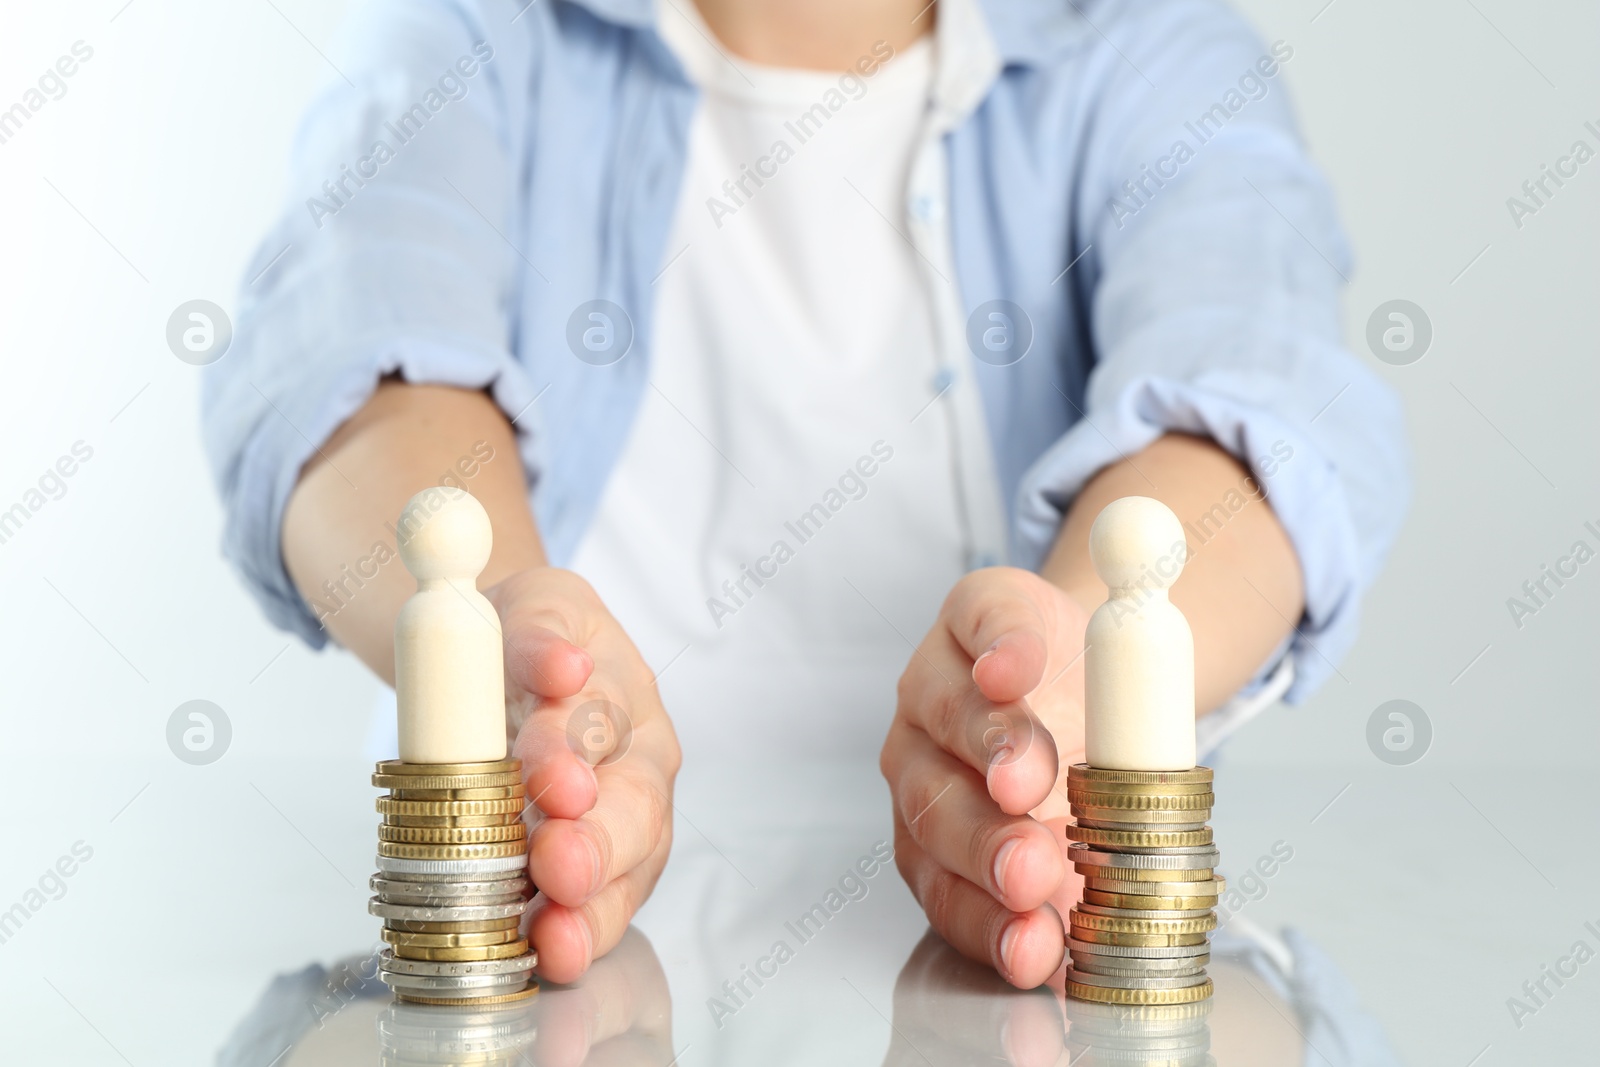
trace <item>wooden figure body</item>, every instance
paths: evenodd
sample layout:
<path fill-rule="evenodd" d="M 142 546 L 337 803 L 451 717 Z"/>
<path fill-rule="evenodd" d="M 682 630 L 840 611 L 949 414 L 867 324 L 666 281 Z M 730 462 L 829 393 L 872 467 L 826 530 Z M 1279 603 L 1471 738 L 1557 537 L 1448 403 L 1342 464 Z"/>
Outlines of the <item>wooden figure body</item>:
<path fill-rule="evenodd" d="M 398 710 L 399 757 L 403 762 L 431 764 L 499 761 L 507 756 L 502 631 L 496 610 L 476 588 L 476 579 L 488 562 L 493 538 L 489 517 L 480 503 L 462 489 L 435 485 L 410 499 L 397 526 L 399 554 L 419 587 L 399 613 L 395 633 L 395 682 Z"/>
<path fill-rule="evenodd" d="M 1194 654 L 1192 633 L 1184 616 L 1169 600 L 1167 590 L 1181 572 L 1187 553 L 1182 525 L 1168 507 L 1149 497 L 1124 497 L 1108 505 L 1097 518 L 1090 532 L 1090 555 L 1097 573 L 1109 588 L 1109 599 L 1092 614 L 1085 637 L 1085 720 L 1087 764 L 1096 768 L 1157 771 L 1190 770 L 1196 762 Z"/>

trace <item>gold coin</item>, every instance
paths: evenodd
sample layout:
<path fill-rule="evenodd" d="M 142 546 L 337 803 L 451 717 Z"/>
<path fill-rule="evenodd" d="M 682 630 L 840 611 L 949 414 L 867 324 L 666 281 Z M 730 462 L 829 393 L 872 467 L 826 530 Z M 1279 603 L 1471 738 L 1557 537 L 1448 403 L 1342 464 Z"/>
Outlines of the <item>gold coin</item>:
<path fill-rule="evenodd" d="M 1096 824 L 1103 823 L 1114 824 L 1111 828 L 1129 827 L 1162 829 L 1164 824 L 1181 824 L 1188 828 L 1205 824 L 1210 818 L 1210 809 L 1169 810 L 1161 809 L 1136 809 L 1093 807 L 1073 803 L 1069 805 L 1071 815 L 1083 822 Z"/>
<path fill-rule="evenodd" d="M 376 799 L 376 811 L 390 818 L 458 818 L 467 817 L 520 816 L 526 801 L 520 797 L 510 797 L 494 800 L 398 800 L 385 795 Z M 410 825 L 433 825 L 413 823 Z"/>
<path fill-rule="evenodd" d="M 453 826 L 423 827 L 383 824 L 378 827 L 379 841 L 445 844 L 480 844 L 511 841 L 523 838 L 527 834 L 526 826 L 519 822 L 488 826 Z"/>
<path fill-rule="evenodd" d="M 409 993 L 395 992 L 395 999 L 400 1002 L 427 1005 L 458 1006 L 482 1006 L 506 1004 L 526 1000 L 538 993 L 541 987 L 535 982 L 519 992 L 480 997 L 443 998 L 413 995 Z"/>
<path fill-rule="evenodd" d="M 497 919 L 442 921 L 386 918 L 384 924 L 385 928 L 407 933 L 473 933 L 514 930 L 520 926 L 520 916 L 511 916 L 506 918 Z"/>
<path fill-rule="evenodd" d="M 1140 910 L 1194 910 L 1214 908 L 1218 902 L 1218 895 L 1184 895 L 1174 896 L 1110 892 L 1086 886 L 1083 892 L 1083 903 L 1106 907 Z"/>
<path fill-rule="evenodd" d="M 436 788 L 394 787 L 385 799 L 408 802 L 450 802 L 519 799 L 526 797 L 526 787 L 519 782 L 515 784 L 484 787 Z"/>
<path fill-rule="evenodd" d="M 1214 870 L 1209 868 L 1189 870 L 1172 870 L 1112 867 L 1075 863 L 1073 868 L 1080 874 L 1094 879 L 1139 882 L 1205 882 L 1213 879 Z M 1114 874 L 1115 878 L 1107 877 Z"/>
<path fill-rule="evenodd" d="M 414 945 L 394 944 L 392 954 L 398 958 L 438 962 L 473 962 L 514 958 L 526 954 L 529 948 L 528 942 L 524 939 L 510 943 L 480 947 L 447 947 L 443 948 Z"/>
<path fill-rule="evenodd" d="M 1072 936 L 1079 941 L 1123 947 L 1171 947 L 1203 945 L 1207 943 L 1207 936 L 1205 932 L 1185 933 L 1137 933 L 1095 929 L 1073 925 Z"/>
<path fill-rule="evenodd" d="M 521 759 L 513 757 L 496 761 L 461 763 L 428 764 L 403 762 L 399 760 L 388 760 L 377 762 L 376 773 L 395 775 L 434 776 L 454 776 L 492 774 L 521 771 Z"/>
<path fill-rule="evenodd" d="M 1218 878 L 1206 881 L 1186 882 L 1136 881 L 1085 877 L 1085 886 L 1103 892 L 1159 896 L 1219 896 L 1226 890 L 1225 880 Z"/>
<path fill-rule="evenodd" d="M 1080 841 L 1090 845 L 1112 848 L 1176 848 L 1213 844 L 1212 828 L 1206 827 L 1198 830 L 1178 831 L 1111 830 L 1086 827 L 1068 824 L 1065 829 L 1067 840 Z"/>
<path fill-rule="evenodd" d="M 1165 794 L 1097 792 L 1069 785 L 1068 798 L 1070 803 L 1087 807 L 1114 808 L 1136 810 L 1185 810 L 1208 809 L 1214 804 L 1215 795 L 1211 792 Z"/>
<path fill-rule="evenodd" d="M 1082 913 L 1075 908 L 1069 912 L 1069 921 L 1074 930 L 1087 930 L 1142 934 L 1185 934 L 1202 933 L 1217 929 L 1217 917 L 1213 914 L 1191 918 L 1125 918 Z"/>
<path fill-rule="evenodd" d="M 520 833 L 515 840 L 488 843 L 468 844 L 417 843 L 382 841 L 378 842 L 378 855 L 391 858 L 423 860 L 463 860 L 494 859 L 526 854 L 528 846 L 525 839 Z"/>
<path fill-rule="evenodd" d="M 457 933 L 413 933 L 384 926 L 379 935 L 384 941 L 397 946 L 436 948 L 479 948 L 506 944 L 519 940 L 520 936 L 515 928 L 489 931 Z"/>
<path fill-rule="evenodd" d="M 521 824 L 523 814 L 519 811 L 490 815 L 412 815 L 390 814 L 384 816 L 382 824 L 397 827 L 428 828 L 457 828 L 494 827 Z"/>
<path fill-rule="evenodd" d="M 398 794 L 403 791 L 448 789 L 453 790 L 513 786 L 521 783 L 521 771 L 486 774 L 448 775 L 421 775 L 374 773 L 371 779 L 373 786 L 392 789 Z"/>
<path fill-rule="evenodd" d="M 1066 994 L 1074 998 L 1097 1003 L 1139 1006 L 1187 1004 L 1211 998 L 1214 991 L 1214 983 L 1209 979 L 1199 985 L 1178 989 L 1154 990 L 1122 989 L 1110 987 L 1088 985 L 1068 980 L 1065 985 Z"/>
<path fill-rule="evenodd" d="M 1098 790 L 1103 782 L 1125 785 L 1183 785 L 1210 784 L 1214 778 L 1210 768 L 1200 766 L 1187 770 L 1161 771 L 1144 771 L 1094 768 L 1082 763 L 1068 766 L 1069 786 L 1089 790 Z"/>

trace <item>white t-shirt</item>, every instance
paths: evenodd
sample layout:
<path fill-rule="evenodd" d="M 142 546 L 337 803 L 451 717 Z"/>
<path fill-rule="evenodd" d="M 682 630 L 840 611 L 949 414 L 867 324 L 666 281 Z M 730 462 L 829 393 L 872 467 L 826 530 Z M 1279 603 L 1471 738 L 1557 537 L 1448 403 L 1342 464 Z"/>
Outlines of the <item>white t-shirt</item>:
<path fill-rule="evenodd" d="M 876 754 L 893 710 L 895 682 L 965 567 L 954 436 L 938 379 L 933 298 L 902 228 L 908 178 L 933 78 L 933 42 L 928 37 L 895 56 L 886 45 L 864 55 L 870 76 L 763 67 L 724 54 L 689 4 L 663 7 L 662 32 L 703 95 L 691 125 L 681 193 L 656 289 L 651 386 L 573 567 L 592 582 L 652 665 L 689 760 L 711 754 L 742 758 Z"/>

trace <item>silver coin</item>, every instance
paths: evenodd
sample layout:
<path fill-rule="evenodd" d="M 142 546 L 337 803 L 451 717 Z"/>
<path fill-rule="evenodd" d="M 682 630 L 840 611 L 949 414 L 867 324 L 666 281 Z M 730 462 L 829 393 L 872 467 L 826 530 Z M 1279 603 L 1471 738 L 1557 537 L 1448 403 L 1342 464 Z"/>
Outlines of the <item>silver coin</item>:
<path fill-rule="evenodd" d="M 1069 937 L 1067 943 L 1068 952 L 1084 952 L 1092 955 L 1155 959 L 1199 956 L 1210 954 L 1210 944 L 1147 947 L 1141 946 L 1123 946 L 1086 942 Z"/>
<path fill-rule="evenodd" d="M 1080 902 L 1074 906 L 1076 910 L 1086 914 L 1120 918 L 1143 919 L 1173 919 L 1202 918 L 1213 913 L 1213 908 L 1176 910 L 1154 909 L 1132 909 L 1111 907 L 1084 903 Z"/>
<path fill-rule="evenodd" d="M 1200 973 L 1209 961 L 1209 955 L 1168 959 L 1135 959 L 1123 957 L 1098 956 L 1087 953 L 1074 952 L 1068 954 L 1074 967 L 1082 971 L 1097 974 L 1133 976 L 1177 976 Z"/>
<path fill-rule="evenodd" d="M 1226 887 L 1225 879 L 1217 878 L 1193 882 L 1151 881 L 1131 881 L 1087 875 L 1085 885 L 1099 892 L 1115 893 L 1127 896 L 1183 896 L 1206 897 L 1220 896 Z"/>
<path fill-rule="evenodd" d="M 388 919 L 407 921 L 438 922 L 469 922 L 512 918 L 520 916 L 526 908 L 526 901 L 489 905 L 443 906 L 422 906 L 391 902 L 375 897 L 369 901 L 369 914 Z"/>
<path fill-rule="evenodd" d="M 1176 854 L 1164 852 L 1152 855 L 1130 854 L 1110 851 L 1080 842 L 1071 842 L 1068 847 L 1069 862 L 1082 865 L 1158 870 L 1180 870 L 1212 868 L 1220 858 L 1220 852 L 1213 845 L 1192 851 Z"/>
<path fill-rule="evenodd" d="M 1093 829 L 1147 832 L 1186 832 L 1204 829 L 1208 823 L 1203 821 L 1151 824 L 1076 817 L 1075 821 L 1080 826 Z"/>
<path fill-rule="evenodd" d="M 509 883 L 527 879 L 526 869 L 515 869 L 477 872 L 466 874 L 451 872 L 380 871 L 374 876 L 393 881 L 411 883 L 420 887 L 438 885 L 446 886 L 475 884 L 481 882 Z"/>
<path fill-rule="evenodd" d="M 489 894 L 452 894 L 441 891 L 434 891 L 404 883 L 393 883 L 374 878 L 370 884 L 383 902 L 400 905 L 430 907 L 450 907 L 504 905 L 528 902 L 528 894 L 524 891 Z"/>
<path fill-rule="evenodd" d="M 1112 975 L 1102 975 L 1090 974 L 1069 966 L 1065 974 L 1066 981 L 1108 988 L 1139 990 L 1169 990 L 1190 988 L 1204 984 L 1207 979 L 1204 973 L 1171 978 L 1159 977 L 1143 978 Z"/>
<path fill-rule="evenodd" d="M 533 971 L 529 969 L 505 974 L 485 975 L 422 975 L 391 972 L 380 972 L 380 978 L 393 989 L 414 991 L 432 996 L 490 996 L 508 992 L 515 992 L 525 986 Z"/>
<path fill-rule="evenodd" d="M 391 950 L 386 949 L 379 956 L 380 971 L 391 973 L 440 976 L 499 975 L 529 970 L 537 966 L 537 952 L 531 952 L 517 957 L 495 960 L 455 961 L 433 961 L 410 959 L 395 956 Z"/>
<path fill-rule="evenodd" d="M 1178 846 L 1134 847 L 1118 846 L 1113 849 L 1102 846 L 1093 846 L 1103 851 L 1109 851 L 1124 855 L 1162 856 L 1168 855 L 1179 856 L 1208 856 L 1217 849 L 1215 844 L 1202 844 L 1204 845 Z M 1177 1007 L 1175 1004 L 1164 1007 Z"/>
<path fill-rule="evenodd" d="M 427 860 L 380 856 L 376 859 L 378 870 L 389 875 L 426 874 L 438 875 L 443 874 L 489 876 L 498 873 L 508 874 L 524 870 L 528 861 L 526 853 L 512 856 L 481 859 Z"/>

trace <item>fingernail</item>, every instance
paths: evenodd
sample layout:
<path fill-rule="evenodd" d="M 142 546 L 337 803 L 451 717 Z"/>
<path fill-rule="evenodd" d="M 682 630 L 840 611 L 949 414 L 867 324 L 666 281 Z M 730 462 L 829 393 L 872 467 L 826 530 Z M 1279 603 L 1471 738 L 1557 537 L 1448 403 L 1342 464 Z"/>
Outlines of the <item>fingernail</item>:
<path fill-rule="evenodd" d="M 999 848 L 993 864 L 992 877 L 997 892 L 1002 896 L 1006 895 L 1005 878 L 1007 867 L 1011 857 L 1022 842 L 1021 838 L 1015 837 L 1008 840 Z"/>
<path fill-rule="evenodd" d="M 992 796 L 995 786 L 994 778 L 997 770 L 1011 762 L 1013 755 L 1013 749 L 1008 746 L 1002 746 L 992 753 L 986 773 L 986 785 Z"/>
<path fill-rule="evenodd" d="M 1018 918 L 1007 925 L 1000 940 L 999 953 L 1002 975 L 1008 981 L 1012 980 L 1014 973 L 1012 955 L 1017 937 L 1025 923 L 1024 919 Z"/>
<path fill-rule="evenodd" d="M 999 648 L 998 642 L 997 642 L 977 658 L 974 663 L 974 672 L 976 672 L 978 666 L 987 659 L 995 655 Z"/>

